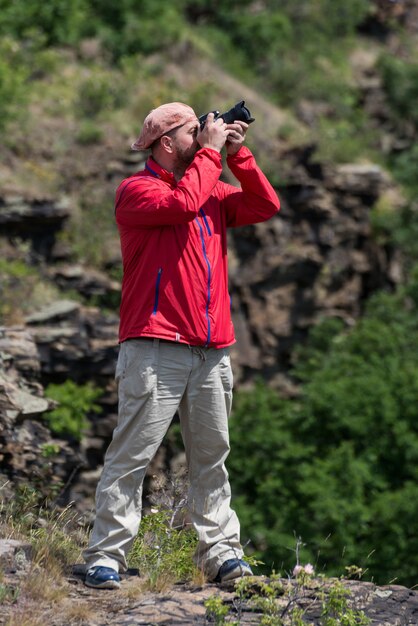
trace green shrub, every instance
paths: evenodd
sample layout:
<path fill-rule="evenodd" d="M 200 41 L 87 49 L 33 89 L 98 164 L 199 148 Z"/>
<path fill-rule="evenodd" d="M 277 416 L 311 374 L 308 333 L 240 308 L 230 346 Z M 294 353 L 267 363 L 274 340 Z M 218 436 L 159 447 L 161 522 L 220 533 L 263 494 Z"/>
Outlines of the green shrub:
<path fill-rule="evenodd" d="M 45 395 L 50 398 L 59 402 L 59 406 L 44 415 L 44 417 L 52 431 L 59 435 L 68 435 L 77 440 L 81 439 L 89 424 L 87 417 L 88 413 L 99 413 L 101 410 L 96 401 L 102 394 L 102 390 L 95 387 L 91 382 L 84 385 L 79 385 L 68 379 L 64 384 L 49 384 L 45 390 Z"/>
<path fill-rule="evenodd" d="M 139 567 L 141 574 L 147 578 L 148 587 L 153 590 L 161 590 L 178 582 L 190 581 L 194 575 L 196 568 L 193 564 L 192 558 L 197 545 L 197 536 L 194 530 L 190 528 L 174 528 L 172 522 L 173 510 L 156 509 L 142 519 L 138 534 L 128 558 L 129 567 Z"/>
<path fill-rule="evenodd" d="M 75 104 L 75 110 L 78 117 L 94 117 L 104 111 L 108 111 L 121 106 L 124 102 L 124 98 L 125 92 L 117 75 L 113 75 L 109 72 L 103 72 L 96 70 L 91 72 L 90 76 L 81 81 L 77 100 Z"/>
<path fill-rule="evenodd" d="M 417 128 L 418 122 L 418 112 L 415 104 L 418 97 L 418 63 L 399 58 L 390 54 L 383 54 L 379 62 L 379 67 L 383 81 L 383 86 L 386 92 L 387 98 L 393 112 L 399 121 L 412 122 Z"/>
<path fill-rule="evenodd" d="M 386 583 L 394 577 L 404 584 L 414 584 L 413 572 L 418 566 L 418 545 L 411 533 L 412 518 L 418 515 L 417 487 L 418 445 L 416 398 L 418 394 L 418 321 L 410 300 L 404 296 L 418 293 L 411 279 L 408 289 L 397 295 L 382 294 L 372 299 L 365 317 L 349 332 L 340 330 L 340 321 L 330 321 L 314 330 L 310 347 L 299 352 L 293 373 L 301 382 L 301 396 L 294 400 L 283 399 L 260 383 L 252 392 L 239 393 L 231 422 L 231 453 L 228 464 L 236 506 L 242 522 L 243 537 L 251 539 L 263 561 L 270 566 L 291 568 L 295 532 L 306 544 L 301 559 L 324 564 L 330 573 L 336 573 L 342 558 L 357 563 L 379 582 Z"/>
<path fill-rule="evenodd" d="M 416 173 L 418 166 L 418 144 L 413 144 L 410 148 L 392 157 L 391 162 L 391 169 L 395 178 L 407 191 L 411 198 L 415 198 L 418 191 L 418 185 Z"/>
<path fill-rule="evenodd" d="M 89 36 L 99 36 L 107 50 L 111 51 L 114 57 L 118 59 L 126 55 L 142 53 L 147 54 L 163 49 L 179 40 L 186 25 L 180 8 L 167 0 L 156 0 L 144 2 L 140 6 L 132 0 L 125 0 L 122 4 L 109 1 L 91 0 L 90 5 L 91 16 Z"/>
<path fill-rule="evenodd" d="M 23 61 L 23 57 L 20 44 L 11 38 L 6 36 L 0 42 L 0 131 L 4 129 L 9 121 L 16 118 L 25 104 L 27 96 L 27 90 L 26 83 L 29 72 Z"/>
<path fill-rule="evenodd" d="M 89 145 L 94 144 L 100 142 L 103 137 L 103 133 L 101 129 L 98 125 L 93 122 L 89 120 L 84 120 L 80 125 L 79 129 L 76 136 L 77 142 L 82 145 Z"/>
<path fill-rule="evenodd" d="M 70 44 L 78 40 L 85 26 L 88 13 L 88 0 L 73 0 L 69 2 L 65 0 L 56 0 L 49 2 L 38 0 L 0 0 L 0 35 L 10 34 L 23 39 L 36 29 L 44 35 L 47 44 L 65 43 Z"/>

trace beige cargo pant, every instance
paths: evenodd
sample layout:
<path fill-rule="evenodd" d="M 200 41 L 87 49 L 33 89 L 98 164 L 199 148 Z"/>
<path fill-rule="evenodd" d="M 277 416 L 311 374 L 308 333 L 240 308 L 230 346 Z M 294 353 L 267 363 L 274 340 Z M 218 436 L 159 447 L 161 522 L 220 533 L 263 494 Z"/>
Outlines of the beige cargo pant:
<path fill-rule="evenodd" d="M 210 579 L 214 578 L 223 562 L 231 558 L 242 558 L 239 521 L 230 504 L 231 493 L 225 463 L 229 450 L 228 420 L 232 398 L 232 375 L 228 349 L 196 348 L 181 344 L 164 342 L 157 339 L 128 340 L 121 344 L 116 373 L 119 384 L 119 420 L 105 458 L 104 468 L 96 492 L 96 518 L 88 547 L 83 554 L 88 567 L 101 565 L 124 571 L 127 567 L 126 556 L 137 533 L 141 517 L 142 485 L 147 467 L 160 445 L 177 410 L 179 414 L 188 465 L 189 487 L 188 509 L 199 539 L 195 557 L 196 564 L 204 570 Z"/>

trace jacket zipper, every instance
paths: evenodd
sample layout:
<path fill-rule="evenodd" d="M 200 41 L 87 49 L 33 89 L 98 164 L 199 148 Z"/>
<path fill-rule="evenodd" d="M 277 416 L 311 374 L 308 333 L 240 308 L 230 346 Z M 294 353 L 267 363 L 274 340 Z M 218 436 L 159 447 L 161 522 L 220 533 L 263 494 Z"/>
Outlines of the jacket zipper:
<path fill-rule="evenodd" d="M 159 293 L 159 292 L 162 270 L 161 266 L 158 270 L 155 288 L 155 295 L 153 313 L 151 314 L 156 315 L 158 309 Z"/>
<path fill-rule="evenodd" d="M 205 213 L 201 208 L 199 212 L 203 219 L 205 224 L 208 235 L 210 236 L 212 235 L 210 227 Z"/>
<path fill-rule="evenodd" d="M 199 228 L 203 255 L 207 265 L 208 271 L 207 290 L 206 309 L 205 313 L 207 322 L 207 338 L 205 346 L 206 346 L 210 343 L 211 335 L 211 327 L 209 313 L 209 309 L 211 296 L 210 292 L 211 272 L 211 266 L 207 255 L 206 244 L 205 244 L 203 228 L 197 217 L 196 216 L 195 220 Z M 202 216 L 207 230 L 209 235 L 212 235 L 204 212 L 200 210 Z"/>

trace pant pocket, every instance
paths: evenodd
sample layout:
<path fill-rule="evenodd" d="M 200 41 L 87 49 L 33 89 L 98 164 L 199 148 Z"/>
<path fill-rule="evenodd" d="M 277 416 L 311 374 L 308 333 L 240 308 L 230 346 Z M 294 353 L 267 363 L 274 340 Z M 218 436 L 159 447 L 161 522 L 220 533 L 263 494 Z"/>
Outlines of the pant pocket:
<path fill-rule="evenodd" d="M 125 348 L 124 352 L 125 360 L 122 359 L 120 382 L 119 383 L 119 393 L 124 395 L 125 399 L 130 398 L 138 398 L 146 394 L 150 393 L 156 384 L 157 380 L 158 343 L 151 340 L 131 340 L 124 344 Z"/>
<path fill-rule="evenodd" d="M 119 348 L 119 352 L 115 371 L 115 379 L 118 384 L 120 380 L 122 376 L 123 376 L 126 369 L 126 361 L 127 361 L 126 357 L 125 344 L 121 344 Z"/>
<path fill-rule="evenodd" d="M 219 365 L 219 370 L 222 383 L 223 387 L 225 391 L 232 392 L 233 388 L 233 374 L 231 366 L 229 351 L 224 354 L 220 360 Z"/>
<path fill-rule="evenodd" d="M 229 351 L 227 351 L 221 358 L 219 362 L 219 373 L 223 389 L 228 418 L 230 415 L 232 407 L 233 387 L 233 374 L 231 366 Z"/>

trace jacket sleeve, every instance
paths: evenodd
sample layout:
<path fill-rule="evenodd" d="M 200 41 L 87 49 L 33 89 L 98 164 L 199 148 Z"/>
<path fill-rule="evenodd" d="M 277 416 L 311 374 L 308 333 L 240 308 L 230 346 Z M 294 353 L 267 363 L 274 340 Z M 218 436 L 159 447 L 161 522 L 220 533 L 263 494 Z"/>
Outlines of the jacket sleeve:
<path fill-rule="evenodd" d="M 228 165 L 234 175 L 241 184 L 241 189 L 222 183 L 218 185 L 221 195 L 221 205 L 226 214 L 227 227 L 234 227 L 256 223 L 268 220 L 280 210 L 280 201 L 275 191 L 263 173 L 257 165 L 254 157 L 248 148 L 242 146 L 237 154 L 227 158 Z"/>
<path fill-rule="evenodd" d="M 116 220 L 119 225 L 131 227 L 143 227 L 166 226 L 186 223 L 192 221 L 197 215 L 199 210 L 209 197 L 217 183 L 222 169 L 221 156 L 217 151 L 210 149 L 199 149 L 192 163 L 188 168 L 176 187 L 172 188 L 169 184 L 159 179 L 148 176 L 141 176 L 131 182 L 120 195 L 116 204 Z"/>

